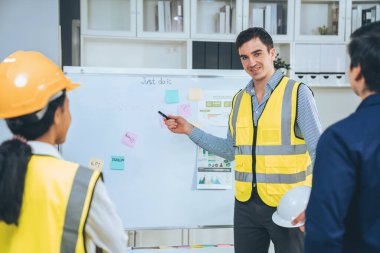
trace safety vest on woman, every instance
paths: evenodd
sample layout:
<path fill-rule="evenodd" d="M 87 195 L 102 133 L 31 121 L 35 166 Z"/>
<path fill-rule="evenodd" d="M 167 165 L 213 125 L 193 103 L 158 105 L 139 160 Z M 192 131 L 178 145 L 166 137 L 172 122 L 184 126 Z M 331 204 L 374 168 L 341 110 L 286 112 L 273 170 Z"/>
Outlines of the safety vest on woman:
<path fill-rule="evenodd" d="M 244 90 L 239 91 L 234 98 L 232 111 L 229 120 L 229 127 L 234 141 L 235 151 L 235 175 L 236 199 L 243 202 L 248 201 L 251 197 L 253 181 L 257 183 L 257 187 L 258 193 L 264 203 L 273 207 L 277 206 L 281 198 L 287 191 L 296 186 L 301 185 L 306 185 L 311 186 L 311 160 L 304 139 L 296 136 L 295 129 L 297 110 L 297 100 L 299 83 L 284 76 L 270 96 L 256 126 L 253 119 L 252 100 L 251 96 Z"/>
<path fill-rule="evenodd" d="M 2 253 L 22 253 L 26 252 L 37 253 L 47 252 L 52 253 L 58 252 L 65 253 L 85 253 L 84 227 L 88 214 L 95 185 L 100 176 L 100 172 L 87 169 L 76 164 L 52 157 L 46 156 L 33 155 L 28 165 L 21 211 L 18 226 L 14 225 L 9 225 L 2 221 L 0 223 L 0 245 Z"/>

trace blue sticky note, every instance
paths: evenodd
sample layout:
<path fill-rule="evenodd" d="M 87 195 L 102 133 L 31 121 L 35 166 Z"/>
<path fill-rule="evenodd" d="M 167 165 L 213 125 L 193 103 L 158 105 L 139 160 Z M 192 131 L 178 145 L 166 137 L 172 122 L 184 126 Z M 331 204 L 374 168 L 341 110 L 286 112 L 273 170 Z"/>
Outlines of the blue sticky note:
<path fill-rule="evenodd" d="M 125 160 L 126 159 L 122 156 L 112 156 L 111 159 L 110 169 L 115 170 L 124 170 Z"/>
<path fill-rule="evenodd" d="M 179 103 L 179 94 L 178 90 L 166 90 L 165 93 L 165 101 L 168 105 L 169 104 Z"/>

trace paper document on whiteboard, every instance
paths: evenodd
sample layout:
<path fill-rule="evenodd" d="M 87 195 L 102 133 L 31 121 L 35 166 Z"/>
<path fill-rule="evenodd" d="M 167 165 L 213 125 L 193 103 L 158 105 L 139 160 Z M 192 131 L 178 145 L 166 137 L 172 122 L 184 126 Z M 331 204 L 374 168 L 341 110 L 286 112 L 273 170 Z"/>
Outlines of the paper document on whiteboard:
<path fill-rule="evenodd" d="M 232 106 L 232 101 L 234 93 L 230 91 L 221 91 L 215 90 L 213 91 L 208 91 L 203 93 L 202 99 L 198 101 L 198 120 L 201 125 L 203 130 L 218 137 L 226 138 L 228 129 L 229 116 Z M 232 189 L 233 179 L 233 163 L 226 159 L 218 156 L 198 146 L 197 153 L 197 189 Z"/>
<path fill-rule="evenodd" d="M 198 147 L 197 162 L 197 189 L 231 189 L 233 180 L 232 175 L 232 167 L 230 161 L 212 154 L 200 147 Z"/>

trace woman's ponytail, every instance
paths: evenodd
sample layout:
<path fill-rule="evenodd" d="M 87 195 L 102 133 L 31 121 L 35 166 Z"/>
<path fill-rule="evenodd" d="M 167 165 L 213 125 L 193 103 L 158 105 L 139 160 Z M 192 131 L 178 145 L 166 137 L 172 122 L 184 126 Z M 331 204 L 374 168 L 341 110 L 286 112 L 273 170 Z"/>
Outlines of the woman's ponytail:
<path fill-rule="evenodd" d="M 19 139 L 7 140 L 0 145 L 0 221 L 4 221 L 5 223 L 18 225 L 18 220 L 20 215 L 23 197 L 26 173 L 29 160 L 32 154 L 31 146 Z"/>

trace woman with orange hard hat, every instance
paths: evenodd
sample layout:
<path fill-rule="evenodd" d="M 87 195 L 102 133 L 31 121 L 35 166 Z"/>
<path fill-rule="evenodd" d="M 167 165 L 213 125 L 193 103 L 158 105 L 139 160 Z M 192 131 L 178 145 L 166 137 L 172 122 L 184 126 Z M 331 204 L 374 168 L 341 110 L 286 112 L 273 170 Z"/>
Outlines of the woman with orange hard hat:
<path fill-rule="evenodd" d="M 31 51 L 18 51 L 9 56 L 0 63 L 0 118 L 4 118 L 9 129 L 14 135 L 13 139 L 3 142 L 0 147 L 0 237 L 1 253 L 16 252 L 96 252 L 100 248 L 107 252 L 125 252 L 127 237 L 123 230 L 121 221 L 101 179 L 101 173 L 64 160 L 54 146 L 65 142 L 66 136 L 71 120 L 66 92 L 79 86 L 65 77 L 60 68 L 40 53 Z"/>

